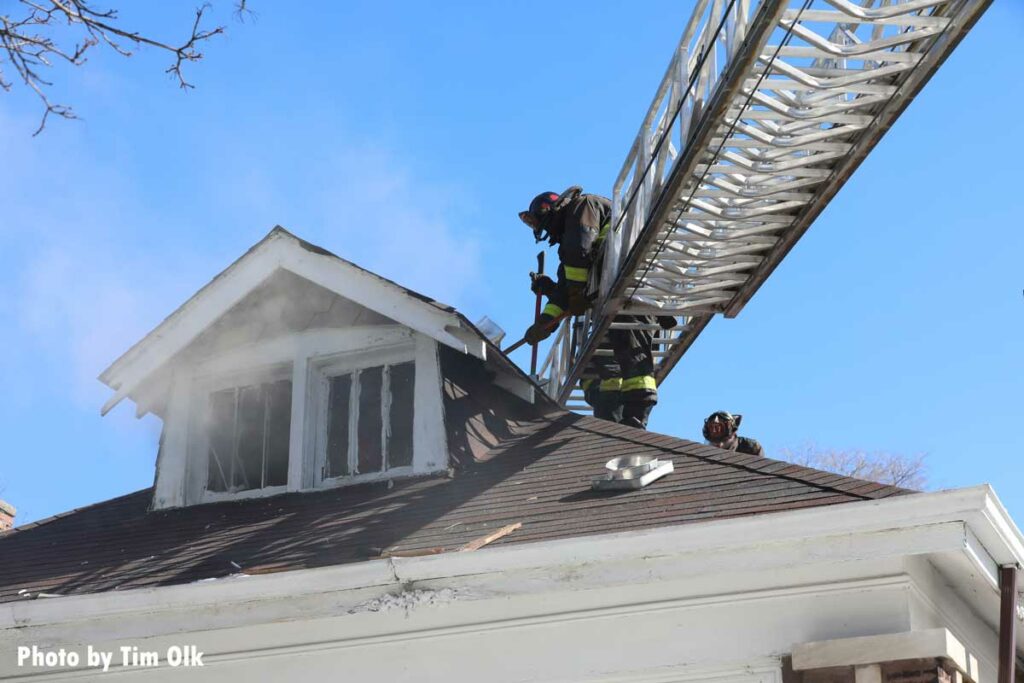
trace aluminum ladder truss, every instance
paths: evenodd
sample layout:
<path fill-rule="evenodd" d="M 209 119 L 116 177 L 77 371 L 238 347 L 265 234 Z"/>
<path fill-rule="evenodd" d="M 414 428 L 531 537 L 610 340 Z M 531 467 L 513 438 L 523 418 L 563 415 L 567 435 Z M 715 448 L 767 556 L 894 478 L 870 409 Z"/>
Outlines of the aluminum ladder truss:
<path fill-rule="evenodd" d="M 681 325 L 667 333 L 655 328 L 656 378 L 660 384 L 716 313 L 735 317 L 985 10 L 992 0 L 718 0 L 699 0 L 614 185 L 612 226 L 605 244 L 594 306 L 587 315 L 564 321 L 537 376 L 549 394 L 571 409 L 587 410 L 577 384 L 593 354 L 611 354 L 600 345 L 618 313 L 677 315 Z"/>

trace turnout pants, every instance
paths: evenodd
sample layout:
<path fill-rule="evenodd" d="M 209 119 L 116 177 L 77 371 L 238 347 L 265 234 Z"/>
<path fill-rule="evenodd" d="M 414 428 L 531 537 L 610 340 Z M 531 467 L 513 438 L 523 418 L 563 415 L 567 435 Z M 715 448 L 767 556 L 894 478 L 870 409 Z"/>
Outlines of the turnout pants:
<path fill-rule="evenodd" d="M 653 335 L 650 330 L 636 329 L 611 329 L 598 350 L 611 350 L 611 355 L 595 355 L 586 374 L 590 376 L 582 382 L 585 400 L 593 408 L 595 417 L 640 428 L 645 430 L 652 407 L 657 403 L 657 391 L 653 373 Z M 615 318 L 615 323 L 629 323 L 647 325 L 655 325 L 655 320 L 649 316 L 620 315 Z"/>
<path fill-rule="evenodd" d="M 622 413 L 621 423 L 633 427 L 645 429 L 652 409 L 657 402 L 657 389 L 654 377 L 653 331 L 645 329 L 611 329 L 608 335 L 616 361 L 621 371 L 622 381 L 621 387 Z M 653 325 L 657 323 L 652 316 L 621 315 L 615 318 L 615 323 L 631 323 L 641 325 Z"/>
<path fill-rule="evenodd" d="M 592 407 L 594 417 L 618 423 L 622 420 L 621 386 L 622 382 L 621 373 L 619 368 L 613 357 L 595 355 L 587 367 L 586 377 L 581 383 L 584 393 L 584 399 Z M 599 349 L 610 349 L 609 344 L 602 344 Z"/>

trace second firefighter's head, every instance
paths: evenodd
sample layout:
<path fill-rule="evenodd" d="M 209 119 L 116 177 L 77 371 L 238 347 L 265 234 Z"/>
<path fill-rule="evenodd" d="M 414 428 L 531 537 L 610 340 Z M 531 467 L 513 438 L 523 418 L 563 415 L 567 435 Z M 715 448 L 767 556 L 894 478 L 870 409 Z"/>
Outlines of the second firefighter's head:
<path fill-rule="evenodd" d="M 729 448 L 737 436 L 737 431 L 742 419 L 742 415 L 733 415 L 725 411 L 716 411 L 705 419 L 703 427 L 703 436 L 710 445 L 722 448 Z"/>

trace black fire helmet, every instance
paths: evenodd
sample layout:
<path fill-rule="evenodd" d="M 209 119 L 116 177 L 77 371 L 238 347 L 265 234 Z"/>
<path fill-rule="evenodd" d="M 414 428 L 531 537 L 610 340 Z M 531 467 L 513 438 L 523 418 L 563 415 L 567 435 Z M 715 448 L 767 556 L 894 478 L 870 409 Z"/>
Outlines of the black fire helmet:
<path fill-rule="evenodd" d="M 528 210 L 519 212 L 519 216 L 522 221 L 532 229 L 536 241 L 539 242 L 545 239 L 544 217 L 550 210 L 560 197 L 560 195 L 549 191 L 537 195 L 530 203 Z"/>
<path fill-rule="evenodd" d="M 716 411 L 705 419 L 703 429 L 703 435 L 706 440 L 710 442 L 722 443 L 727 440 L 736 433 L 742 419 L 742 415 L 733 415 L 725 411 Z"/>

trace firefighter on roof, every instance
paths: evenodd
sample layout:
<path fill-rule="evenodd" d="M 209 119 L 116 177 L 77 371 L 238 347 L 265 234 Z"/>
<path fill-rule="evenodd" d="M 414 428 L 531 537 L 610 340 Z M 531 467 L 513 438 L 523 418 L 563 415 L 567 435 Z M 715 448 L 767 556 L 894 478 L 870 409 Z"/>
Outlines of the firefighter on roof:
<path fill-rule="evenodd" d="M 556 281 L 546 276 L 535 277 L 531 283 L 531 291 L 545 295 L 548 301 L 539 319 L 526 331 L 525 338 L 531 344 L 536 344 L 551 335 L 557 327 L 553 321 L 564 314 L 575 316 L 585 314 L 592 302 L 587 290 L 592 270 L 598 271 L 600 250 L 611 222 L 611 202 L 604 197 L 582 193 L 580 186 L 573 186 L 560 195 L 547 191 L 535 197 L 526 211 L 521 211 L 518 217 L 533 230 L 537 242 L 547 239 L 550 245 L 558 245 L 559 265 Z M 653 370 L 653 335 L 651 329 L 613 329 L 608 331 L 606 347 L 612 347 L 614 362 L 607 356 L 595 356 L 586 370 L 583 385 L 586 401 L 594 408 L 595 416 L 639 428 L 646 428 L 650 411 L 657 402 L 657 390 Z M 649 316 L 619 315 L 614 322 L 653 325 L 655 321 Z M 667 330 L 675 326 L 675 318 L 658 318 L 658 323 Z"/>
<path fill-rule="evenodd" d="M 703 435 L 709 444 L 723 449 L 764 457 L 763 449 L 759 442 L 751 438 L 739 436 L 737 432 L 742 419 L 742 415 L 733 415 L 724 411 L 717 411 L 704 420 Z"/>

